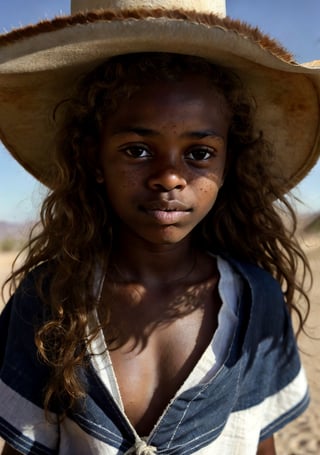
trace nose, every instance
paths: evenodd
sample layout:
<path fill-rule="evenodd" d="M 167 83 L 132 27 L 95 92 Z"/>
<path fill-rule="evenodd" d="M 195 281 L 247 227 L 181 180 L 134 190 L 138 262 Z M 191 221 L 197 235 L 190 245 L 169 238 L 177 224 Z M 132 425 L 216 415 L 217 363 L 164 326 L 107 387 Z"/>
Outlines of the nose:
<path fill-rule="evenodd" d="M 166 192 L 171 191 L 175 189 L 180 191 L 184 189 L 187 185 L 187 181 L 181 170 L 177 169 L 178 168 L 171 166 L 162 167 L 151 175 L 148 180 L 148 186 L 153 190 Z"/>

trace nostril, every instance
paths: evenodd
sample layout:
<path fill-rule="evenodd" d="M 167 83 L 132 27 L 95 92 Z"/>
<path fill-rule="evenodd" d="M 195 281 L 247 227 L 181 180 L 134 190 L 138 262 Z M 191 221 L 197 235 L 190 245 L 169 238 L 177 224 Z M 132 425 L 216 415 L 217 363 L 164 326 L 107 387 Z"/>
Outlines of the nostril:
<path fill-rule="evenodd" d="M 166 184 L 162 184 L 156 183 L 151 185 L 150 186 L 154 189 L 160 191 L 171 191 L 175 189 L 178 190 L 184 189 L 185 185 L 179 184 L 172 185 Z"/>
<path fill-rule="evenodd" d="M 187 182 L 185 178 L 181 175 L 176 172 L 168 171 L 150 177 L 148 182 L 150 187 L 157 190 L 164 191 L 169 191 L 175 189 L 181 190 L 186 186 Z"/>

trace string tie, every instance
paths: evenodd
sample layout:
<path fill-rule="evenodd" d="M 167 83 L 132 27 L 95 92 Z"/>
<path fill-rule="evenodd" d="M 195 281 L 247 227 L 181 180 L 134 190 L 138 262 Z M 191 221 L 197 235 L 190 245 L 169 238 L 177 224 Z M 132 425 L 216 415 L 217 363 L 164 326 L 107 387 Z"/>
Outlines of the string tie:
<path fill-rule="evenodd" d="M 134 446 L 130 448 L 126 453 L 125 451 L 125 455 L 156 455 L 157 453 L 157 448 L 153 446 L 149 446 L 144 440 L 137 440 Z"/>

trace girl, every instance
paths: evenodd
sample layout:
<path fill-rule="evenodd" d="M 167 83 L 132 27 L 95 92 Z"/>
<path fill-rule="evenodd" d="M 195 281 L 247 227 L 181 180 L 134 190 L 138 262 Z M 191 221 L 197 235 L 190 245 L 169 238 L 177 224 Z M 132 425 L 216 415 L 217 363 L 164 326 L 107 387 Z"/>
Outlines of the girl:
<path fill-rule="evenodd" d="M 296 311 L 302 328 L 310 301 L 296 275 L 299 261 L 307 272 L 308 264 L 291 231 L 286 228 L 279 211 L 286 209 L 295 224 L 295 216 L 284 194 L 315 162 L 318 118 L 315 83 L 319 78 L 318 71 L 292 65 L 289 55 L 272 41 L 243 25 L 205 13 L 188 12 L 185 4 L 173 12 L 165 3 L 162 9 L 97 10 L 49 22 L 7 35 L 0 41 L 6 54 L 1 65 L 1 101 L 0 129 L 3 141 L 19 161 L 51 189 L 41 209 L 41 221 L 30 238 L 25 263 L 11 274 L 12 296 L 1 316 L 0 387 L 0 433 L 7 442 L 3 454 L 214 454 L 276 454 L 272 434 L 305 410 L 309 395 L 291 327 L 289 312 Z M 306 313 L 300 311 L 296 302 L 299 295 L 305 303 Z M 85 9 L 85 2 L 74 2 L 74 8 Z M 55 122 L 49 127 L 47 112 L 51 112 Z M 236 47 L 241 58 L 230 56 Z"/>

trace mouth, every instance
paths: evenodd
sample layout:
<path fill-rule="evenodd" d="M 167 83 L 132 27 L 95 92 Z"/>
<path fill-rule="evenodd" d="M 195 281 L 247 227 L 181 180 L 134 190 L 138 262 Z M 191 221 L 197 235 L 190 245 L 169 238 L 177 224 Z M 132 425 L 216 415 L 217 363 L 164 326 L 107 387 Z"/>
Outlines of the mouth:
<path fill-rule="evenodd" d="M 184 203 L 180 201 L 176 200 L 156 200 L 158 201 L 153 201 L 147 202 L 143 204 L 142 209 L 146 211 L 153 210 L 158 211 L 164 211 L 168 212 L 175 211 L 187 211 L 187 212 L 191 211 L 191 208 Z"/>
<path fill-rule="evenodd" d="M 190 212 L 193 210 L 185 204 L 180 201 L 176 200 L 169 201 L 152 201 L 144 204 L 141 208 L 145 213 L 156 220 L 160 224 L 168 225 L 177 223 L 190 214 Z"/>

